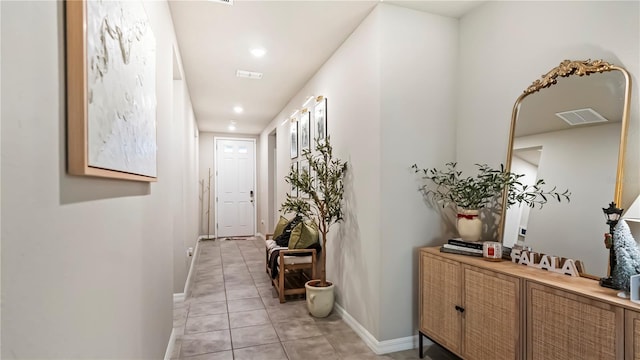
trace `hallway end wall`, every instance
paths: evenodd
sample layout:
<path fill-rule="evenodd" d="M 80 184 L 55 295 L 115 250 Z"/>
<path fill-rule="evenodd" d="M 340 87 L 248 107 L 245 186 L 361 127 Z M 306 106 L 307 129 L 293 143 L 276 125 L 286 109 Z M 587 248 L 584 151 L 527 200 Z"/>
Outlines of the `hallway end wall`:
<path fill-rule="evenodd" d="M 248 135 L 229 133 L 200 132 L 198 140 L 199 154 L 199 173 L 198 194 L 199 202 L 198 207 L 199 231 L 200 235 L 207 235 L 207 217 L 206 213 L 209 200 L 210 201 L 209 224 L 209 235 L 213 236 L 216 233 L 215 228 L 215 213 L 216 209 L 215 198 L 216 187 L 214 138 L 245 139 L 252 139 L 256 141 L 255 170 L 256 168 L 256 189 L 253 190 L 256 192 L 256 214 L 257 232 L 261 232 L 260 217 L 259 211 L 262 198 L 259 182 L 261 181 L 260 172 L 260 158 L 263 151 L 260 146 L 261 142 L 260 136 L 256 135 Z M 208 193 L 204 190 L 208 189 L 209 170 L 211 170 L 211 181 Z"/>

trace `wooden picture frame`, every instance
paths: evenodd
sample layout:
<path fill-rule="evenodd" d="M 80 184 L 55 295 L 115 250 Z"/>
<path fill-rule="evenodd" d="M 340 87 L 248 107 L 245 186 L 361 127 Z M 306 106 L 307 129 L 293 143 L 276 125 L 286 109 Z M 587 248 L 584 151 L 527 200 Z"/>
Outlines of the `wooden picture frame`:
<path fill-rule="evenodd" d="M 301 111 L 301 115 L 299 121 L 299 132 L 300 142 L 299 140 L 300 148 L 301 155 L 305 149 L 310 150 L 311 137 L 310 126 L 311 117 L 311 113 L 306 108 Z"/>
<path fill-rule="evenodd" d="M 102 2 L 79 0 L 65 2 L 66 9 L 67 135 L 67 167 L 69 174 L 149 182 L 157 181 L 156 91 L 155 66 L 156 58 L 155 41 L 149 20 L 141 1 L 116 1 Z"/>
<path fill-rule="evenodd" d="M 323 96 L 318 96 L 314 108 L 314 134 L 315 138 L 321 143 L 326 138 L 327 134 L 327 99 Z"/>
<path fill-rule="evenodd" d="M 290 155 L 291 159 L 294 159 L 298 157 L 298 123 L 297 118 L 294 117 L 290 119 Z"/>
<path fill-rule="evenodd" d="M 311 179 L 313 179 L 312 177 L 310 165 L 308 161 L 306 160 L 302 160 L 300 161 L 299 162 L 299 167 L 298 172 L 299 170 L 299 175 L 301 175 L 306 171 L 308 175 Z M 309 194 L 299 194 L 299 196 L 303 198 L 307 199 L 311 198 Z"/>

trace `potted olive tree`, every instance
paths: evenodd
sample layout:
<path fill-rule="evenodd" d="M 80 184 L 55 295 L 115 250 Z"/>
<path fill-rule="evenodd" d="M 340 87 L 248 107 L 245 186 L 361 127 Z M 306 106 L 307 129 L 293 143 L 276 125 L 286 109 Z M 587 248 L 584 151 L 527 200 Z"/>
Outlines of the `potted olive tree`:
<path fill-rule="evenodd" d="M 503 164 L 499 169 L 494 169 L 485 164 L 476 164 L 478 171 L 475 177 L 462 177 L 462 171 L 456 170 L 457 163 L 451 162 L 446 164 L 444 169 L 431 168 L 421 169 L 415 164 L 411 166 L 414 171 L 421 174 L 423 183 L 419 189 L 425 198 L 443 207 L 454 205 L 457 211 L 457 227 L 459 235 L 463 240 L 474 241 L 480 240 L 482 225 L 479 215 L 479 210 L 488 206 L 506 194 L 506 207 L 523 203 L 530 207 L 542 207 L 551 198 L 559 202 L 563 200 L 570 201 L 571 193 L 567 190 L 560 192 L 556 191 L 556 187 L 545 189 L 545 183 L 544 179 L 538 179 L 534 185 L 523 184 L 520 180 L 524 175 L 505 171 Z"/>
<path fill-rule="evenodd" d="M 289 173 L 284 180 L 298 190 L 299 197 L 294 197 L 288 194 L 280 209 L 284 212 L 294 212 L 311 219 L 317 223 L 322 243 L 322 250 L 320 254 L 320 280 L 314 279 L 305 284 L 307 295 L 307 304 L 310 312 L 314 317 L 327 317 L 332 309 L 334 301 L 334 285 L 326 279 L 326 251 L 327 237 L 330 227 L 343 219 L 342 205 L 344 192 L 343 178 L 347 169 L 347 163 L 333 157 L 333 150 L 328 135 L 325 141 L 315 140 L 317 154 L 305 149 L 300 156 L 309 163 L 309 170 L 305 169 L 297 171 L 292 167 Z"/>

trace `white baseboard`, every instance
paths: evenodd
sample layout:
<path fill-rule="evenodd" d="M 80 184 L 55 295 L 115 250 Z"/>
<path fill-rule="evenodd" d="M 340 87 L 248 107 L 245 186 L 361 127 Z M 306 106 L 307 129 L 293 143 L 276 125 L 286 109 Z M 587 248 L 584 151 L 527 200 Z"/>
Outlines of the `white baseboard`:
<path fill-rule="evenodd" d="M 261 238 L 263 240 L 267 239 L 265 238 L 267 237 L 263 234 L 258 232 L 255 236 Z"/>
<path fill-rule="evenodd" d="M 206 240 L 210 239 L 214 239 L 216 238 L 215 235 L 201 235 L 198 237 L 198 241 L 205 239 Z"/>
<path fill-rule="evenodd" d="M 207 236 L 199 236 L 198 240 L 197 240 L 195 249 L 193 253 L 193 258 L 192 258 L 187 277 L 184 288 L 184 292 L 183 293 L 185 297 L 189 294 L 189 290 L 191 285 L 191 280 L 194 267 L 199 255 L 199 248 L 200 240 L 203 238 L 207 238 Z"/>
<path fill-rule="evenodd" d="M 183 302 L 184 301 L 186 297 L 185 298 L 185 293 L 174 293 L 173 296 L 173 300 L 174 304 L 179 302 Z"/>
<path fill-rule="evenodd" d="M 175 336 L 175 329 L 172 328 L 171 334 L 169 340 L 164 357 L 164 360 L 170 360 L 174 350 L 176 337 Z"/>
<path fill-rule="evenodd" d="M 417 335 L 394 339 L 381 341 L 378 340 L 371 334 L 356 320 L 337 303 L 334 306 L 336 314 L 340 316 L 360 337 L 375 354 L 380 355 L 395 352 L 413 349 L 418 347 L 418 337 Z M 428 346 L 432 344 L 430 340 L 425 338 L 423 346 Z"/>

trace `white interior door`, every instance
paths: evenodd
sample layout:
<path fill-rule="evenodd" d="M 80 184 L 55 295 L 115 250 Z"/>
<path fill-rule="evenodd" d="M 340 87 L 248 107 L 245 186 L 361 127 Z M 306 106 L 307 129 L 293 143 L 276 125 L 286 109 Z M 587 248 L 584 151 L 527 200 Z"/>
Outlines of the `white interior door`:
<path fill-rule="evenodd" d="M 248 236 L 255 234 L 255 174 L 255 142 L 251 140 L 216 139 L 216 213 L 217 237 Z"/>

